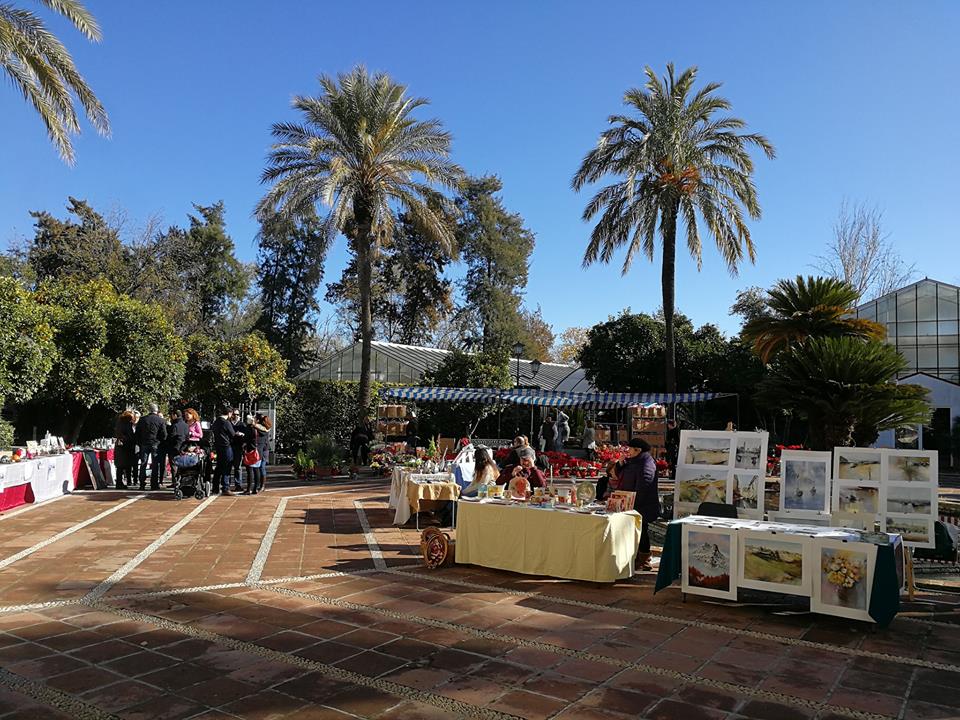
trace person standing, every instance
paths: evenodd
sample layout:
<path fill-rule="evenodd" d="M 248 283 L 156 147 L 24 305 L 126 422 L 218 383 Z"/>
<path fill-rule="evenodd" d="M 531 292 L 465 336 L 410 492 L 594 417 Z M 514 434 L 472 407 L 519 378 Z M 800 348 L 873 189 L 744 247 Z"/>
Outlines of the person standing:
<path fill-rule="evenodd" d="M 272 422 L 268 414 L 261 413 L 256 416 L 257 427 L 260 434 L 258 449 L 261 455 L 260 476 L 260 490 L 264 490 L 267 475 L 267 471 L 270 448 L 270 434 L 272 426 Z"/>
<path fill-rule="evenodd" d="M 234 441 L 237 433 L 233 424 L 230 419 L 231 410 L 225 407 L 221 409 L 220 413 L 211 428 L 211 441 L 217 457 L 216 467 L 214 475 L 214 485 L 219 488 L 221 494 L 227 496 L 235 495 L 230 489 L 231 471 L 234 459 L 233 452 Z"/>
<path fill-rule="evenodd" d="M 244 495 L 256 494 L 259 492 L 261 472 L 261 464 L 262 456 L 259 451 L 260 435 L 254 416 L 248 414 L 245 419 L 243 446 L 243 464 L 246 469 L 246 487 L 243 491 Z M 252 453 L 256 453 L 256 461 L 251 463 L 251 457 Z"/>
<path fill-rule="evenodd" d="M 561 410 L 559 410 L 557 420 L 557 433 L 556 444 L 554 449 L 558 452 L 563 452 L 565 441 L 569 438 L 570 434 L 569 416 Z"/>
<path fill-rule="evenodd" d="M 548 415 L 544 420 L 541 426 L 539 434 L 539 444 L 542 452 L 553 450 L 556 440 L 557 434 L 556 424 L 552 415 Z"/>
<path fill-rule="evenodd" d="M 246 426 L 242 421 L 239 409 L 233 408 L 231 411 L 230 420 L 234 426 L 235 434 L 233 445 L 233 462 L 232 466 L 233 488 L 235 492 L 241 492 L 243 488 L 241 482 L 241 470 L 244 441 L 244 437 Z"/>
<path fill-rule="evenodd" d="M 169 461 L 172 483 L 177 470 L 175 460 L 182 452 L 188 440 L 189 430 L 187 423 L 182 419 L 181 414 L 178 410 L 173 410 L 170 415 L 170 424 L 167 430 L 166 455 Z"/>
<path fill-rule="evenodd" d="M 675 419 L 671 419 L 667 421 L 667 429 L 665 435 L 665 446 L 670 472 L 670 477 L 675 478 L 680 445 L 680 430 Z"/>
<path fill-rule="evenodd" d="M 115 428 L 114 463 L 117 470 L 117 475 L 114 486 L 118 489 L 126 489 L 134 485 L 134 471 L 137 465 L 137 453 L 133 415 L 132 411 L 128 410 L 119 415 Z"/>
<path fill-rule="evenodd" d="M 358 465 L 367 466 L 369 459 L 369 443 L 373 436 L 373 432 L 369 420 L 368 420 L 357 425 L 352 432 L 350 440 L 351 456 L 354 463 Z"/>
<path fill-rule="evenodd" d="M 183 414 L 183 418 L 188 428 L 188 441 L 192 443 L 199 443 L 203 437 L 203 429 L 198 412 L 192 408 L 187 408 Z"/>
<path fill-rule="evenodd" d="M 593 461 L 596 454 L 596 433 L 593 420 L 586 420 L 585 427 L 581 439 L 581 447 L 585 450 L 588 461 Z"/>
<path fill-rule="evenodd" d="M 660 510 L 656 464 L 650 452 L 650 445 L 641 438 L 632 438 L 628 444 L 626 460 L 618 473 L 620 491 L 635 492 L 634 508 L 642 517 L 641 533 L 637 557 L 637 568 L 641 570 L 651 570 L 651 547 L 649 533 L 649 524 L 659 518 Z"/>
<path fill-rule="evenodd" d="M 415 412 L 411 410 L 407 415 L 406 436 L 406 441 L 408 448 L 408 452 L 416 453 L 416 449 L 419 443 L 418 429 L 419 430 L 417 417 Z"/>
<path fill-rule="evenodd" d="M 135 437 L 139 448 L 139 485 L 141 491 L 145 489 L 147 466 L 149 462 L 151 468 L 151 490 L 158 490 L 166 458 L 165 443 L 167 437 L 165 420 L 159 413 L 158 406 L 154 403 L 150 403 L 148 414 L 140 418 L 136 425 Z"/>

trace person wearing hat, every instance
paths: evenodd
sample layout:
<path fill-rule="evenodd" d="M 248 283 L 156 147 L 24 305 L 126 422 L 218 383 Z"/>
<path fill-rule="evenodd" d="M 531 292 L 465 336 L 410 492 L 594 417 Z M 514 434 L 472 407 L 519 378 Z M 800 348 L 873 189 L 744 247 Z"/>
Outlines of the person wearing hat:
<path fill-rule="evenodd" d="M 656 464 L 650 452 L 650 445 L 641 438 L 632 438 L 628 443 L 625 462 L 618 472 L 620 491 L 635 492 L 634 508 L 643 518 L 636 565 L 638 570 L 651 570 L 650 553 L 649 523 L 659 518 L 660 510 Z"/>

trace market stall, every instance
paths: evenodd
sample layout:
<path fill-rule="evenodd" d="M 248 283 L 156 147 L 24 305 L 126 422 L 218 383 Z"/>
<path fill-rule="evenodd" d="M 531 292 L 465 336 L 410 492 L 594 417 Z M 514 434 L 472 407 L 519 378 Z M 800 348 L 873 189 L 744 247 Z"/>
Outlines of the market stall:
<path fill-rule="evenodd" d="M 389 507 L 395 509 L 394 525 L 403 525 L 413 516 L 422 510 L 434 509 L 436 505 L 431 503 L 456 500 L 459 495 L 459 488 L 451 473 L 434 473 L 428 474 L 413 472 L 407 469 L 398 467 L 393 470 L 389 500 Z"/>
<path fill-rule="evenodd" d="M 71 458 L 69 454 L 43 456 L 12 463 L 0 464 L 0 511 L 5 511 L 27 503 L 40 502 L 68 493 L 72 489 Z"/>
<path fill-rule="evenodd" d="M 563 509 L 529 507 L 525 505 L 486 500 L 474 501 L 461 500 L 457 504 L 458 522 L 457 527 L 456 560 L 457 564 L 470 564 L 527 574 L 596 582 L 610 582 L 631 577 L 633 573 L 633 560 L 638 550 L 641 518 L 635 511 L 600 514 Z"/>
<path fill-rule="evenodd" d="M 690 516 L 668 524 L 655 590 L 655 594 L 681 578 L 681 588 L 686 593 L 736 600 L 739 589 L 762 590 L 810 598 L 811 611 L 888 625 L 899 610 L 899 595 L 903 582 L 904 543 L 898 534 L 868 533 L 853 529 L 697 516 Z"/>

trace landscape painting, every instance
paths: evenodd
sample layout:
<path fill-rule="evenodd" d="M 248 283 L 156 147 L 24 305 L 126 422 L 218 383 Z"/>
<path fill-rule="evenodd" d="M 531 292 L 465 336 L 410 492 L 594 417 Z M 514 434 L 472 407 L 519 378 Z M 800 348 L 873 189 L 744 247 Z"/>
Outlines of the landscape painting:
<path fill-rule="evenodd" d="M 893 514 L 909 514 L 932 515 L 933 490 L 929 487 L 916 487 L 887 485 L 886 493 L 886 512 Z"/>
<path fill-rule="evenodd" d="M 675 502 L 699 504 L 704 502 L 723 503 L 728 502 L 729 471 L 723 470 L 688 468 L 678 468 L 676 473 Z"/>
<path fill-rule="evenodd" d="M 763 510 L 762 503 L 763 492 L 762 477 L 759 473 L 741 472 L 734 471 L 732 489 L 732 503 L 738 508 L 739 514 L 748 517 L 762 517 Z"/>
<path fill-rule="evenodd" d="M 766 471 L 766 454 L 768 438 L 768 433 L 738 433 L 736 437 L 735 467 L 739 469 L 761 471 Z"/>
<path fill-rule="evenodd" d="M 835 448 L 835 458 L 834 479 L 876 482 L 881 482 L 881 471 L 882 451 L 864 448 Z"/>
<path fill-rule="evenodd" d="M 683 529 L 682 562 L 682 591 L 687 592 L 735 600 L 737 591 L 736 570 L 737 530 L 730 528 L 711 528 L 684 524 Z"/>
<path fill-rule="evenodd" d="M 682 440 L 681 463 L 687 465 L 730 466 L 732 458 L 734 439 L 732 434 L 718 433 L 719 437 L 703 434 L 690 433 Z"/>
<path fill-rule="evenodd" d="M 805 595 L 809 594 L 809 574 L 806 567 L 809 541 L 805 538 L 792 537 L 785 538 L 767 533 L 740 532 L 740 585 L 744 587 L 781 593 Z"/>
<path fill-rule="evenodd" d="M 877 546 L 866 543 L 821 540 L 819 544 L 818 561 L 818 577 L 815 583 L 813 600 L 810 607 L 813 611 L 870 621 L 869 611 L 870 590 Z"/>
<path fill-rule="evenodd" d="M 780 506 L 783 511 L 825 512 L 829 510 L 829 480 L 830 453 L 797 451 L 785 451 L 781 455 L 781 497 Z"/>
<path fill-rule="evenodd" d="M 891 483 L 916 483 L 937 484 L 937 474 L 936 459 L 933 453 L 920 453 L 912 454 L 889 451 L 886 456 L 887 464 L 887 480 Z"/>
<path fill-rule="evenodd" d="M 885 520 L 885 532 L 901 535 L 905 545 L 912 547 L 934 547 L 934 520 L 931 516 L 912 518 L 887 516 Z"/>
<path fill-rule="evenodd" d="M 848 484 L 837 481 L 835 512 L 854 515 L 877 515 L 880 511 L 880 486 L 872 486 Z"/>

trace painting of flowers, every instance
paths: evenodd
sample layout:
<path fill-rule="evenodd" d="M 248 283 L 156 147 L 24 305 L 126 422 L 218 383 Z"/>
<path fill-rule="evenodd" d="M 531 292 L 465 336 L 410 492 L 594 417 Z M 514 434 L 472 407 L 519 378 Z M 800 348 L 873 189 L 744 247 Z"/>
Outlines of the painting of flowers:
<path fill-rule="evenodd" d="M 810 606 L 813 611 L 868 621 L 872 621 L 869 614 L 870 593 L 873 577 L 873 570 L 876 560 L 877 546 L 867 543 L 824 540 L 819 541 L 818 565 L 819 575 L 814 587 L 814 597 Z"/>

